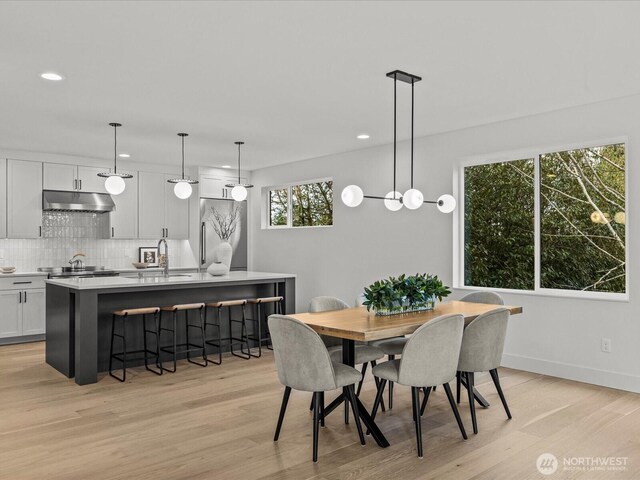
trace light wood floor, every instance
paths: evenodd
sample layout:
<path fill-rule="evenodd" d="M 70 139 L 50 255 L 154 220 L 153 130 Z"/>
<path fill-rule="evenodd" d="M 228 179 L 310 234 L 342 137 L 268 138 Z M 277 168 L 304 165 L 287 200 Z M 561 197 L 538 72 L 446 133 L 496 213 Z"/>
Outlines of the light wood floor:
<path fill-rule="evenodd" d="M 640 478 L 640 395 L 502 368 L 502 381 L 514 418 L 508 422 L 488 376 L 478 377 L 477 384 L 493 406 L 478 412 L 480 433 L 462 441 L 442 389 L 433 394 L 423 421 L 425 459 L 417 459 L 408 389 L 397 386 L 394 409 L 379 416 L 379 424 L 392 446 L 381 450 L 369 437 L 367 446 L 360 447 L 354 425 L 344 426 L 340 409 L 327 419 L 327 428 L 321 429 L 319 463 L 311 463 L 311 418 L 308 410 L 310 394 L 293 392 L 279 443 L 271 442 L 283 390 L 277 381 L 272 354 L 248 361 L 225 356 L 223 366 L 199 367 L 182 362 L 177 373 L 158 377 L 142 369 L 131 369 L 127 384 L 102 375 L 98 384 L 80 387 L 44 363 L 44 343 L 0 347 L 0 479 L 317 479 L 475 479 L 500 480 L 552 478 Z M 551 452 L 562 462 L 563 457 L 628 456 L 625 472 L 561 472 L 543 478 L 534 465 L 539 454 Z M 374 393 L 370 376 L 361 397 L 366 405 L 371 406 Z M 461 414 L 468 431 L 472 429 L 467 405 L 463 400 Z"/>

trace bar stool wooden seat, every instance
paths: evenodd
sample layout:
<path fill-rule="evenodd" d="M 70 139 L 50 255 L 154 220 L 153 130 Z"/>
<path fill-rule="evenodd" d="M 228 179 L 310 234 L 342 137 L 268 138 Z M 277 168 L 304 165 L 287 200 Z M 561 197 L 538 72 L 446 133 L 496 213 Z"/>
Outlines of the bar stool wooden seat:
<path fill-rule="evenodd" d="M 261 297 L 248 300 L 249 305 L 255 306 L 256 316 L 247 320 L 254 322 L 254 326 L 253 335 L 248 336 L 249 340 L 253 341 L 257 343 L 258 351 L 257 357 L 261 357 L 262 344 L 267 341 L 267 349 L 273 350 L 270 333 L 268 329 L 268 324 L 266 325 L 264 338 L 262 335 L 263 330 L 262 328 L 263 318 L 266 323 L 267 316 L 268 318 L 267 309 L 268 305 L 273 305 L 273 313 L 283 315 L 283 310 L 282 306 L 283 302 L 283 296 L 273 296 L 271 297 Z"/>
<path fill-rule="evenodd" d="M 209 359 L 208 362 L 220 365 L 222 362 L 222 354 L 223 342 L 225 342 L 229 348 L 232 355 L 245 359 L 250 359 L 253 355 L 249 347 L 246 323 L 246 314 L 245 307 L 247 303 L 247 299 L 241 299 L 237 300 L 226 300 L 207 303 L 205 307 L 204 316 L 204 323 L 205 339 L 206 335 L 207 327 L 211 327 L 215 329 L 217 333 L 216 337 L 212 340 L 205 340 L 206 344 L 218 348 L 218 361 Z M 221 326 L 222 324 L 222 308 L 228 308 L 228 322 L 229 334 L 227 338 L 222 338 Z M 232 315 L 232 307 L 241 307 L 241 319 L 234 319 Z M 241 326 L 240 337 L 233 336 L 233 325 L 238 322 Z M 212 323 L 208 321 L 209 316 L 208 313 L 209 309 L 216 312 Z M 234 351 L 234 345 L 240 345 L 240 354 Z M 246 353 L 243 346 L 246 346 Z"/>
<path fill-rule="evenodd" d="M 112 331 L 110 345 L 109 370 L 109 375 L 122 382 L 126 381 L 126 367 L 127 357 L 136 354 L 143 353 L 145 368 L 155 374 L 161 375 L 163 370 L 160 355 L 158 314 L 161 308 L 157 307 L 143 307 L 141 308 L 123 309 L 112 312 Z M 139 350 L 127 351 L 126 328 L 127 320 L 131 317 L 141 315 L 143 320 L 143 349 Z M 122 377 L 118 377 L 112 370 L 114 358 L 122 363 Z M 147 334 L 155 334 L 156 342 L 156 346 L 155 350 L 149 349 L 147 343 Z M 114 353 L 114 337 L 120 338 L 123 345 L 123 351 Z M 154 315 L 154 330 L 147 330 L 146 319 L 147 315 Z M 117 334 L 115 331 L 116 318 L 120 318 L 122 322 L 121 334 Z M 157 370 L 150 367 L 148 363 L 150 358 L 155 358 Z"/>
<path fill-rule="evenodd" d="M 164 331 L 172 332 L 173 343 L 169 346 L 161 347 L 159 351 L 173 354 L 173 369 L 164 368 L 164 370 L 174 373 L 177 367 L 177 354 L 186 353 L 188 362 L 204 367 L 208 366 L 205 341 L 204 320 L 203 316 L 205 303 L 191 303 L 189 304 L 177 304 L 160 308 L 159 335 Z M 177 344 L 177 320 L 179 312 L 184 312 L 185 320 L 186 339 L 185 343 Z M 195 344 L 190 339 L 189 331 L 194 328 L 200 331 L 201 344 Z M 162 328 L 163 314 L 172 314 L 173 328 Z M 189 311 L 199 311 L 199 322 L 196 324 L 189 323 Z M 192 360 L 190 354 L 197 351 L 202 353 L 203 363 Z M 183 347 L 179 350 L 178 351 L 178 347 Z"/>

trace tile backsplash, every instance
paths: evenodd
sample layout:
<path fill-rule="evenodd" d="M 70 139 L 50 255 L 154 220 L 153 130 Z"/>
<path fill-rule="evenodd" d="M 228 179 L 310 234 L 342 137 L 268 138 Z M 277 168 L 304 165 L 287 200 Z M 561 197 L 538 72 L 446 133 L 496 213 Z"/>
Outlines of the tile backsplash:
<path fill-rule="evenodd" d="M 66 266 L 70 258 L 76 253 L 81 252 L 86 255 L 85 264 L 101 266 L 114 269 L 122 269 L 133 268 L 131 262 L 138 261 L 138 247 L 155 247 L 158 241 L 138 239 L 134 240 L 104 239 L 105 233 L 108 233 L 108 219 L 105 215 L 88 213 L 43 212 L 43 239 L 0 239 L 0 266 L 15 266 L 18 271 L 36 271 L 37 267 L 46 266 Z M 168 240 L 171 267 L 196 267 L 197 264 L 188 240 Z"/>

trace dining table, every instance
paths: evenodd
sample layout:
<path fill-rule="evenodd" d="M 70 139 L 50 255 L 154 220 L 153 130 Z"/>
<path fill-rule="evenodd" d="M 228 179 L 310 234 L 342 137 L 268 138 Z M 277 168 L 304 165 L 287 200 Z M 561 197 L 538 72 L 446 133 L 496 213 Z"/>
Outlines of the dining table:
<path fill-rule="evenodd" d="M 319 334 L 342 339 L 342 364 L 355 367 L 355 342 L 366 342 L 408 335 L 412 334 L 422 325 L 442 315 L 455 314 L 463 314 L 466 325 L 482 314 L 503 306 L 499 305 L 458 301 L 442 301 L 430 310 L 381 316 L 367 310 L 365 306 L 330 311 L 294 314 L 290 316 L 306 324 Z M 379 446 L 385 448 L 389 446 L 388 441 L 360 399 L 356 397 L 358 413 L 363 423 Z M 343 392 L 324 409 L 325 417 L 345 401 L 347 389 L 343 388 Z M 474 390 L 474 399 L 485 408 L 490 404 L 473 386 Z M 512 315 L 522 313 L 522 306 L 505 305 Z M 466 381 L 461 384 L 467 389 Z"/>

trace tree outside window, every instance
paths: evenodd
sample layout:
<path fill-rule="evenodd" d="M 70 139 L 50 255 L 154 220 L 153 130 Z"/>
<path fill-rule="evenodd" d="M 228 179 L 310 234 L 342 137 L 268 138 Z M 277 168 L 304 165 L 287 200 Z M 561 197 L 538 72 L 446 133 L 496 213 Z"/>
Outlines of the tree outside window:
<path fill-rule="evenodd" d="M 333 180 L 324 181 L 298 184 L 287 187 L 275 188 L 269 191 L 269 225 L 273 227 L 280 226 L 298 227 L 327 226 L 333 225 Z"/>

